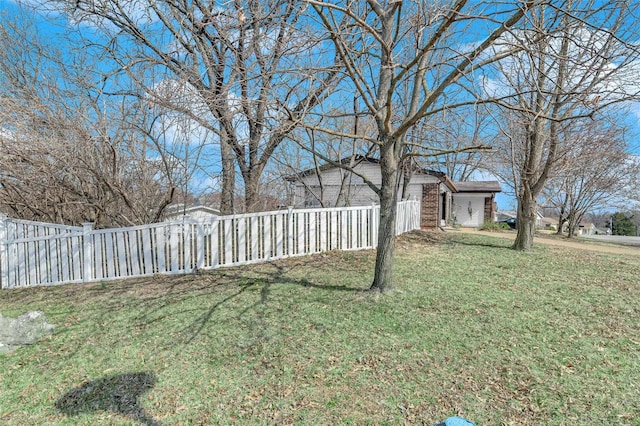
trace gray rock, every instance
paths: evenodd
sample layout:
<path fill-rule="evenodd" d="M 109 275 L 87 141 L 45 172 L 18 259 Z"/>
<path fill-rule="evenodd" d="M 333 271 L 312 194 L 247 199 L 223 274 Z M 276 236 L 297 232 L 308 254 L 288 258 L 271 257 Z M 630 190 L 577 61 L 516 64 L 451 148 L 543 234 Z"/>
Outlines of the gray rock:
<path fill-rule="evenodd" d="M 7 318 L 0 315 L 0 353 L 10 352 L 22 346 L 34 344 L 44 337 L 53 334 L 54 326 L 48 323 L 43 312 L 37 311 L 32 311 L 15 318 Z"/>

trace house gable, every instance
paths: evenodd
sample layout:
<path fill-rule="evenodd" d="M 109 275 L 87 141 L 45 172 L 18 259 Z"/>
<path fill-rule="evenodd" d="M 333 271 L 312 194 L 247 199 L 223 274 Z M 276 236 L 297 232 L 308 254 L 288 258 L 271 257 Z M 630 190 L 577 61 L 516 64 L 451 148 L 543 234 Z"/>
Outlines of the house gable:
<path fill-rule="evenodd" d="M 165 213 L 165 220 L 170 221 L 182 219 L 184 217 L 189 217 L 196 220 L 211 219 L 221 215 L 219 211 L 210 207 L 199 205 L 186 206 L 182 205 L 173 205 L 168 207 Z"/>
<path fill-rule="evenodd" d="M 378 160 L 369 158 L 358 158 L 353 172 L 328 164 L 319 167 L 320 175 L 318 175 L 316 169 L 310 169 L 286 178 L 291 182 L 295 183 L 293 206 L 301 207 L 319 206 L 323 204 L 327 207 L 338 206 L 351 206 L 375 204 L 379 203 L 379 196 L 363 181 L 363 175 L 373 184 L 379 187 L 383 181 Z M 423 194 L 422 184 L 439 184 L 444 182 L 450 191 L 455 191 L 455 185 L 443 173 L 427 170 L 415 170 L 412 174 L 410 183 L 407 187 L 408 192 L 404 198 L 422 199 Z M 400 199 L 403 194 L 399 194 Z M 400 188 L 404 187 L 401 183 Z"/>
<path fill-rule="evenodd" d="M 357 206 L 375 204 L 379 204 L 379 198 L 375 191 L 364 182 L 363 176 L 367 178 L 372 184 L 379 187 L 382 181 L 381 171 L 378 160 L 369 158 L 360 157 L 352 172 L 337 166 L 326 164 L 316 169 L 310 169 L 285 178 L 295 185 L 293 207 L 312 207 Z M 443 173 L 435 171 L 416 168 L 412 171 L 409 184 L 404 188 L 402 181 L 399 187 L 399 192 L 406 188 L 404 196 L 400 192 L 397 198 L 414 199 L 421 200 L 422 226 L 432 228 L 443 225 L 449 220 L 451 209 L 451 193 L 457 190 L 454 183 Z M 348 163 L 343 159 L 342 164 Z"/>

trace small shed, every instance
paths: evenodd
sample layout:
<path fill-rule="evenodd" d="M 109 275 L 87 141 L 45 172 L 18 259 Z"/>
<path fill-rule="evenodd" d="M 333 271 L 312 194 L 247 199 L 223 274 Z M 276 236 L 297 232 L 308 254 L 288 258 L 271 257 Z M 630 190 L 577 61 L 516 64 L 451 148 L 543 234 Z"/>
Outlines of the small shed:
<path fill-rule="evenodd" d="M 187 206 L 183 204 L 175 204 L 167 207 L 165 213 L 165 221 L 172 221 L 181 220 L 186 217 L 197 220 L 209 220 L 220 216 L 219 210 L 206 206 L 194 204 L 194 205 Z"/>
<path fill-rule="evenodd" d="M 455 185 L 458 190 L 453 196 L 453 219 L 455 225 L 459 225 L 463 227 L 471 227 L 475 228 L 480 227 L 486 222 L 492 222 L 496 221 L 496 210 L 495 195 L 502 191 L 499 182 L 495 181 L 475 181 L 471 182 L 455 182 Z"/>

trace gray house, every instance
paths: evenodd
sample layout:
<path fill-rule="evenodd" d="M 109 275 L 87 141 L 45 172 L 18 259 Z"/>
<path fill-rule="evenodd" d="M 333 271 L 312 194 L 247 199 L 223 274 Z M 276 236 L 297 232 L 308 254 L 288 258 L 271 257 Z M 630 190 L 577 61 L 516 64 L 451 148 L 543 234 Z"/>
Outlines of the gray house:
<path fill-rule="evenodd" d="M 332 164 L 325 164 L 319 167 L 306 170 L 286 178 L 293 186 L 293 196 L 292 205 L 297 208 L 314 207 L 359 206 L 379 203 L 379 197 L 363 180 L 362 176 L 366 176 L 373 184 L 380 186 L 382 181 L 378 159 L 360 156 L 353 158 L 342 159 L 342 164 L 352 164 L 355 174 Z M 411 199 L 415 198 L 421 201 L 421 224 L 423 228 L 433 228 L 450 224 L 452 200 L 452 194 L 457 191 L 456 186 L 443 172 L 417 168 L 412 171 L 409 183 L 405 186 L 402 181 L 398 189 L 400 198 Z"/>
<path fill-rule="evenodd" d="M 465 227 L 481 227 L 485 221 L 496 221 L 496 213 L 495 194 L 502 191 L 498 181 L 453 182 L 442 172 L 426 169 L 415 168 L 411 174 L 409 184 L 400 183 L 398 199 L 411 199 L 415 198 L 421 201 L 421 226 L 426 229 L 449 225 L 459 225 Z M 352 164 L 355 174 L 332 164 L 325 164 L 320 167 L 306 170 L 286 178 L 293 186 L 293 196 L 292 205 L 297 208 L 320 207 L 355 206 L 379 204 L 378 195 L 363 181 L 363 175 L 378 187 L 382 182 L 378 159 L 359 156 L 341 160 L 342 164 Z"/>
<path fill-rule="evenodd" d="M 190 205 L 178 204 L 174 204 L 167 207 L 165 211 L 165 221 L 171 221 L 180 220 L 186 217 L 197 220 L 209 220 L 220 216 L 219 210 L 198 204 Z"/>

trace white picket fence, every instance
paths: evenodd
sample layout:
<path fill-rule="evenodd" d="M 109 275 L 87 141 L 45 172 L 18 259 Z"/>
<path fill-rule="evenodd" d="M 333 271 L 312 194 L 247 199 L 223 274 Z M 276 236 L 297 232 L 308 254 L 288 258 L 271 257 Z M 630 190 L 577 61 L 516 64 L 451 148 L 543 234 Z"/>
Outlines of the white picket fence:
<path fill-rule="evenodd" d="M 217 217 L 210 221 L 197 221 L 188 217 L 180 221 L 158 223 L 126 228 L 93 230 L 92 224 L 74 227 L 11 219 L 0 216 L 0 288 L 9 288 L 96 281 L 148 276 L 156 274 L 180 274 L 205 269 L 254 263 L 333 250 L 358 250 L 377 246 L 377 230 L 379 218 L 379 206 L 320 209 L 288 210 Z M 397 235 L 420 227 L 420 205 L 418 201 L 405 201 L 398 204 Z"/>

